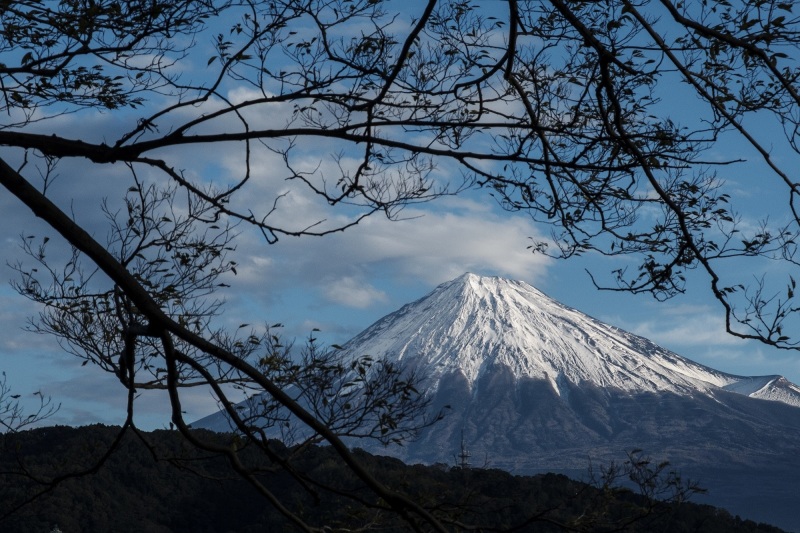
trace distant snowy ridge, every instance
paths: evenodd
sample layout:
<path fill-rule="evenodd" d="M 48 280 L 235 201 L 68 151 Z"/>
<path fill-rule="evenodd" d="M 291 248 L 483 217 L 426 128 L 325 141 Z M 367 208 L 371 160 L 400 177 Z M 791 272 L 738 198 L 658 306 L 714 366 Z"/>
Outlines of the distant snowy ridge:
<path fill-rule="evenodd" d="M 559 395 L 565 392 L 566 381 L 578 386 L 589 385 L 630 394 L 668 392 L 690 396 L 698 393 L 713 396 L 716 391 L 722 390 L 800 407 L 800 387 L 779 376 L 747 377 L 731 375 L 699 364 L 660 347 L 646 339 L 601 322 L 555 301 L 524 282 L 467 274 L 441 285 L 428 295 L 381 319 L 344 345 L 344 350 L 353 356 L 366 354 L 378 358 L 384 357 L 412 365 L 428 378 L 434 393 L 442 375 L 460 371 L 471 386 L 488 370 L 498 364 L 509 368 L 516 379 L 525 378 L 547 380 Z"/>
<path fill-rule="evenodd" d="M 751 392 L 740 392 L 751 397 L 773 401 L 777 401 L 797 406 L 798 402 L 797 398 L 800 397 L 800 387 L 781 376 L 766 376 L 762 377 L 741 378 L 741 380 L 731 385 L 737 386 L 749 380 L 757 381 L 763 379 L 763 385 L 759 388 Z M 730 385 L 724 388 L 731 390 Z"/>

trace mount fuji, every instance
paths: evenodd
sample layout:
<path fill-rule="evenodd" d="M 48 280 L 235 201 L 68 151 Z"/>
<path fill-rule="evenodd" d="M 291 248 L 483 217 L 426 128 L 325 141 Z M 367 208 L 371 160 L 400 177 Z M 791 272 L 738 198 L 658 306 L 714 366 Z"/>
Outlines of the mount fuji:
<path fill-rule="evenodd" d="M 553 300 L 525 282 L 478 276 L 468 273 L 438 287 L 427 296 L 385 317 L 355 337 L 343 347 L 351 355 L 365 354 L 405 363 L 415 367 L 428 377 L 428 393 L 436 392 L 442 378 L 456 373 L 472 392 L 486 374 L 503 368 L 515 383 L 525 380 L 540 380 L 548 383 L 554 393 L 566 401 L 573 387 L 592 387 L 606 390 L 610 394 L 671 393 L 684 396 L 700 394 L 713 398 L 721 390 L 800 407 L 800 387 L 779 376 L 744 377 L 723 373 L 696 363 L 659 347 L 648 340 L 603 323 Z"/>
<path fill-rule="evenodd" d="M 384 358 L 415 369 L 425 379 L 417 388 L 430 399 L 432 412 L 445 411 L 444 419 L 422 431 L 415 441 L 387 448 L 367 446 L 367 451 L 395 456 L 409 463 L 454 463 L 463 445 L 469 449 L 473 465 L 486 465 L 522 474 L 558 472 L 585 479 L 589 464 L 623 459 L 628 451 L 639 448 L 658 461 L 666 460 L 686 477 L 698 480 L 709 492 L 697 502 L 721 506 L 741 516 L 800 531 L 795 496 L 800 480 L 800 387 L 779 376 L 737 376 L 706 367 L 662 348 L 641 337 L 603 323 L 555 301 L 524 282 L 467 274 L 437 287 L 432 293 L 382 318 L 341 347 L 346 356 Z M 220 430 L 222 415 L 218 412 L 192 425 Z"/>

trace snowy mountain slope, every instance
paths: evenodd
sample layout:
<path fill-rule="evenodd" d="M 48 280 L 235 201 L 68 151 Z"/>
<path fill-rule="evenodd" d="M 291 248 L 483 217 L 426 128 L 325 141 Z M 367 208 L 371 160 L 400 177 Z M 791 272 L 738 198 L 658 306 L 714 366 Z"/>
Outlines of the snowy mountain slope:
<path fill-rule="evenodd" d="M 699 479 L 710 494 L 697 501 L 722 506 L 737 514 L 800 531 L 800 518 L 796 512 L 796 480 L 800 478 L 800 458 L 796 452 L 800 437 L 800 388 L 779 376 L 739 377 L 706 367 L 655 345 L 648 340 L 603 323 L 555 301 L 526 283 L 466 274 L 375 323 L 343 346 L 351 356 L 366 354 L 398 360 L 418 368 L 429 380 L 421 387 L 432 397 L 432 410 L 444 409 L 446 417 L 401 447 L 386 448 L 359 443 L 370 451 L 392 455 L 410 463 L 452 463 L 464 443 L 472 453 L 471 462 L 523 473 L 558 471 L 578 478 L 585 477 L 588 461 L 604 464 L 633 449 L 643 449 L 654 459 L 670 461 L 686 478 Z"/>
<path fill-rule="evenodd" d="M 553 300 L 526 283 L 491 277 L 483 277 L 468 273 L 438 287 L 427 296 L 381 319 L 346 344 L 343 348 L 352 355 L 368 354 L 378 358 L 385 357 L 417 366 L 428 379 L 433 393 L 443 375 L 458 371 L 462 373 L 471 387 L 487 370 L 499 364 L 510 369 L 515 379 L 525 378 L 547 380 L 558 395 L 567 391 L 566 384 L 597 387 L 627 394 L 667 392 L 690 396 L 699 393 L 710 395 L 721 389 L 753 397 L 800 406 L 800 388 L 778 376 L 752 377 L 734 376 L 703 366 L 662 348 L 643 338 L 603 323 Z"/>

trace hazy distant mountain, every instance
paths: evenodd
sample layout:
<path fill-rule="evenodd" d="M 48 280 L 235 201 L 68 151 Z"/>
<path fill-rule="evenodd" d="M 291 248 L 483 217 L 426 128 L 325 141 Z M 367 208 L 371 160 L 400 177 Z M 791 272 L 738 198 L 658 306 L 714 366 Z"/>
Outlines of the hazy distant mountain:
<path fill-rule="evenodd" d="M 795 495 L 800 481 L 800 387 L 779 376 L 741 377 L 714 370 L 659 347 L 648 340 L 603 323 L 551 299 L 526 283 L 466 274 L 376 322 L 343 346 L 347 354 L 389 358 L 417 368 L 426 379 L 421 388 L 433 399 L 433 410 L 449 406 L 447 417 L 404 446 L 380 450 L 409 462 L 453 463 L 463 441 L 472 453 L 471 462 L 523 473 L 558 471 L 584 478 L 589 464 L 621 458 L 631 449 L 643 449 L 655 459 L 668 460 L 683 473 L 699 480 L 711 493 L 703 502 L 727 507 L 735 513 L 800 531 Z M 195 423 L 195 427 L 220 428 L 220 414 Z"/>

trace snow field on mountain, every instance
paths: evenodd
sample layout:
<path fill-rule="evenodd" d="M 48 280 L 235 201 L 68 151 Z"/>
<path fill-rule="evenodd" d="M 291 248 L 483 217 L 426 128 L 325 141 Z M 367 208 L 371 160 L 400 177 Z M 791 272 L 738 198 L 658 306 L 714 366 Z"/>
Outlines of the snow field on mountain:
<path fill-rule="evenodd" d="M 566 381 L 579 386 L 585 384 L 629 393 L 668 392 L 684 395 L 704 394 L 712 396 L 715 390 L 723 389 L 741 394 L 800 406 L 800 389 L 779 376 L 742 377 L 714 370 L 659 347 L 648 340 L 603 323 L 553 300 L 526 283 L 468 273 L 438 287 L 427 296 L 385 317 L 347 343 L 343 348 L 354 356 L 368 354 L 377 358 L 384 357 L 416 367 L 428 380 L 431 392 L 435 391 L 439 378 L 448 373 L 461 372 L 472 386 L 484 372 L 499 364 L 509 368 L 516 379 L 527 378 L 549 381 L 557 393 L 561 394 Z"/>

